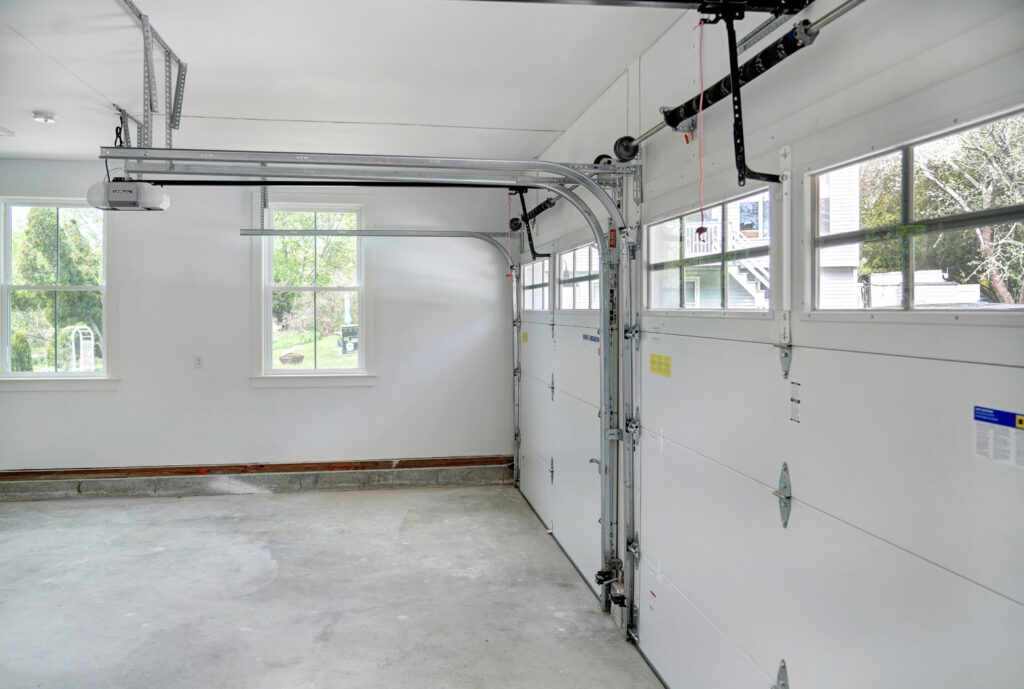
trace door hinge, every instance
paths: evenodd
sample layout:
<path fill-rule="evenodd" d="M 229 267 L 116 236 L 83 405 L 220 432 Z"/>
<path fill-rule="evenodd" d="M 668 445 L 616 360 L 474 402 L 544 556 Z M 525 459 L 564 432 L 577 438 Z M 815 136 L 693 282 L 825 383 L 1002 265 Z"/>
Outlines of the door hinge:
<path fill-rule="evenodd" d="M 788 674 L 785 660 L 783 659 L 780 663 L 777 675 L 777 680 L 775 685 L 770 689 L 789 689 Z"/>
<path fill-rule="evenodd" d="M 790 477 L 787 463 L 783 463 L 779 480 L 779 488 L 772 493 L 779 499 L 779 507 L 781 520 L 783 528 L 787 527 L 790 514 L 792 497 L 791 488 Z"/>
<path fill-rule="evenodd" d="M 783 377 L 783 379 L 788 379 L 792 358 L 792 349 L 790 345 L 786 344 L 775 345 L 779 348 L 780 363 Z"/>

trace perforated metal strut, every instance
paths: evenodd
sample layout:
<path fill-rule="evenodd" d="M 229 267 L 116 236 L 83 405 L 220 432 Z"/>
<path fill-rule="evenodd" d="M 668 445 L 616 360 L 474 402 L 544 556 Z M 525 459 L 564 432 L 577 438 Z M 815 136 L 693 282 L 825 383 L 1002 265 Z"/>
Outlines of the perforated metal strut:
<path fill-rule="evenodd" d="M 745 85 L 803 48 L 813 43 L 816 33 L 812 35 L 808 30 L 810 23 L 806 20 L 799 23 L 789 32 L 773 44 L 765 48 L 738 68 L 738 84 Z M 701 106 L 701 93 L 673 108 L 664 109 L 663 115 L 665 123 L 671 128 L 676 129 L 682 122 L 696 116 Z M 703 91 L 703 108 L 706 109 L 731 95 L 733 79 L 731 73 Z"/>

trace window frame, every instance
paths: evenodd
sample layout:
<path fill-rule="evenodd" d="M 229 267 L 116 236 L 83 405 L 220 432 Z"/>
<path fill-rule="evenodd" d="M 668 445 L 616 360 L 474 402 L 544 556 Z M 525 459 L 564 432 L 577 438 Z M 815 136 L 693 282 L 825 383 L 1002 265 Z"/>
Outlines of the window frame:
<path fill-rule="evenodd" d="M 24 382 L 30 386 L 23 389 L 64 389 L 60 384 L 65 381 L 77 381 L 81 383 L 113 380 L 113 362 L 110 332 L 111 310 L 108 287 L 110 282 L 109 261 L 110 246 L 109 213 L 98 209 L 102 225 L 102 280 L 100 285 L 13 285 L 13 226 L 11 214 L 11 206 L 26 206 L 52 208 L 94 208 L 83 198 L 19 196 L 0 197 L 0 286 L 0 377 L 8 388 L 13 383 Z M 39 371 L 17 372 L 11 371 L 10 296 L 15 289 L 59 292 L 96 292 L 100 294 L 102 309 L 100 341 L 103 354 L 103 369 L 99 371 L 83 372 L 79 371 Z"/>
<path fill-rule="evenodd" d="M 375 384 L 373 346 L 373 313 L 371 256 L 362 237 L 357 237 L 357 287 L 332 287 L 275 285 L 273 277 L 273 236 L 253 237 L 254 328 L 253 371 L 251 378 L 253 387 L 309 387 L 370 386 Z M 356 292 L 359 305 L 359 367 L 346 369 L 299 369 L 273 368 L 272 294 L 276 291 L 327 292 Z M 369 197 L 294 191 L 270 195 L 266 227 L 272 229 L 273 211 L 288 211 L 334 213 L 356 211 L 359 217 L 357 229 L 362 230 L 373 226 Z M 261 213 L 259 192 L 253 192 L 253 219 L 258 226 Z M 317 236 L 315 231 L 309 231 L 309 237 Z"/>
<path fill-rule="evenodd" d="M 766 184 L 703 206 L 705 213 L 710 209 L 719 208 L 722 230 L 722 243 L 721 252 L 685 257 L 685 218 L 701 211 L 699 207 L 690 210 L 668 214 L 644 225 L 643 248 L 643 301 L 645 313 L 661 315 L 714 316 L 732 316 L 762 318 L 772 318 L 776 307 L 777 281 L 783 279 L 776 267 L 776 256 L 784 231 L 777 219 L 781 217 L 777 210 L 773 186 Z M 756 197 L 766 195 L 769 207 L 768 220 L 770 229 L 767 245 L 742 249 L 729 250 L 727 206 Z M 745 259 L 768 257 L 770 282 L 766 292 L 766 308 L 747 308 L 728 305 L 729 263 Z M 685 306 L 685 283 L 693 280 L 699 288 L 699 276 L 686 276 L 685 267 L 720 262 L 720 296 L 718 305 L 709 307 Z M 680 221 L 679 240 L 681 258 L 652 264 L 650 258 L 651 247 L 650 232 L 653 227 L 674 220 Z M 651 307 L 651 274 L 653 270 L 679 268 L 680 307 Z M 699 292 L 695 292 L 695 303 L 700 301 Z M 765 217 L 762 209 L 761 218 Z"/>
<path fill-rule="evenodd" d="M 804 262 L 809 271 L 808 281 L 809 293 L 805 315 L 822 320 L 903 319 L 925 322 L 965 322 L 1013 325 L 1024 322 L 1024 305 L 1009 305 L 992 308 L 940 307 L 915 307 L 915 260 L 914 243 L 916 237 L 934 235 L 944 232 L 973 229 L 988 223 L 1024 222 L 1024 204 L 930 218 L 914 218 L 914 151 L 917 147 L 1002 120 L 1024 115 L 1024 111 L 1018 110 L 998 114 L 907 141 L 898 145 L 879 150 L 836 164 L 810 171 L 804 176 L 808 202 L 806 222 L 810 258 Z M 896 153 L 901 153 L 900 180 L 900 222 L 896 224 L 820 236 L 821 199 L 820 181 L 823 176 L 845 168 L 890 156 Z M 825 309 L 820 307 L 820 249 L 831 247 L 886 240 L 899 241 L 901 250 L 902 306 Z"/>
<path fill-rule="evenodd" d="M 553 305 L 551 297 L 552 275 L 551 269 L 552 257 L 548 256 L 525 263 L 520 266 L 520 270 L 521 280 L 520 279 L 521 293 L 520 298 L 523 305 L 522 311 L 525 313 L 551 313 Z M 525 279 L 525 269 L 529 266 L 534 266 L 544 262 L 548 262 L 548 278 L 546 282 L 535 283 L 527 286 Z M 543 292 L 547 297 L 548 308 L 528 308 L 525 306 L 526 302 L 526 295 L 528 291 L 531 292 Z"/>
<path fill-rule="evenodd" d="M 591 241 L 578 244 L 555 254 L 556 260 L 551 270 L 558 272 L 554 298 L 558 302 L 552 301 L 552 306 L 555 311 L 566 314 L 586 314 L 600 311 L 600 302 L 601 296 L 599 287 L 598 303 L 584 308 L 575 308 L 575 285 L 581 283 L 596 283 L 600 286 L 601 264 L 601 256 L 596 242 Z M 588 274 L 581 276 L 575 276 L 575 258 L 573 258 L 573 276 L 563 280 L 560 273 L 562 257 L 568 254 L 574 255 L 580 248 L 588 248 L 588 264 L 597 251 L 597 265 L 595 270 L 588 266 Z M 573 285 L 573 306 L 567 308 L 562 303 L 562 285 Z M 593 287 L 588 285 L 588 294 L 592 294 Z"/>

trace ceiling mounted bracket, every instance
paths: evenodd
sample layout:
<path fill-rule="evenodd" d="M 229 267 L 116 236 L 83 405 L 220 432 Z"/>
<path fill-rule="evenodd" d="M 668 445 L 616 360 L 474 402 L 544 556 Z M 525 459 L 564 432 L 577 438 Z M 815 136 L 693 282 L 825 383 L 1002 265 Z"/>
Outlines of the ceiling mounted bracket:
<path fill-rule="evenodd" d="M 783 528 L 787 528 L 791 509 L 792 498 L 790 477 L 787 463 L 783 463 L 779 479 L 779 488 L 772 493 L 779 499 L 779 508 L 782 526 Z"/>

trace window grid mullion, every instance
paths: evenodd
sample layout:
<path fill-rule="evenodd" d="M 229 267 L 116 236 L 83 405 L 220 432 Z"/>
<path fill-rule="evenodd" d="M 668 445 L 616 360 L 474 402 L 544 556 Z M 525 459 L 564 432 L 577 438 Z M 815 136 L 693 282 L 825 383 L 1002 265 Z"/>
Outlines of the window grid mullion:
<path fill-rule="evenodd" d="M 914 213 L 914 202 L 913 165 L 914 155 L 912 146 L 907 146 L 902 150 L 901 179 L 901 221 L 904 225 L 908 225 L 913 221 Z M 904 234 L 901 239 L 901 245 L 903 280 L 902 290 L 903 310 L 912 310 L 915 297 L 914 235 Z"/>

